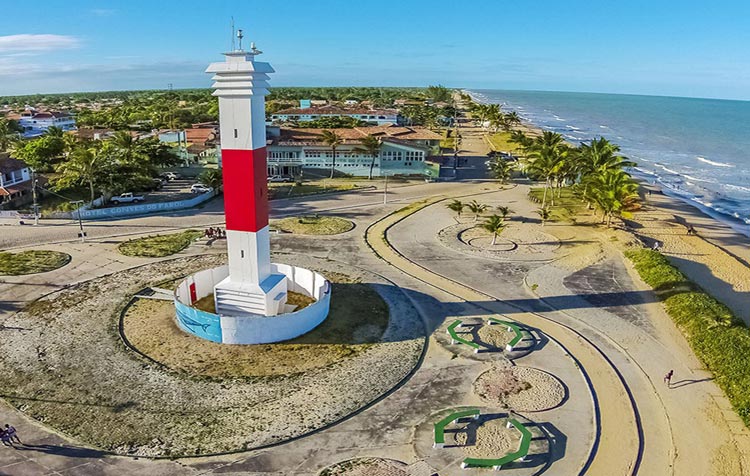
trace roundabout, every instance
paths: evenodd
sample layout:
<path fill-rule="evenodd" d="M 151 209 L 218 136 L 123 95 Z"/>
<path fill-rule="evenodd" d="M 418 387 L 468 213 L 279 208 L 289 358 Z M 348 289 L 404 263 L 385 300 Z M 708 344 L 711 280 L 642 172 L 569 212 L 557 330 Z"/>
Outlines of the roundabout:
<path fill-rule="evenodd" d="M 7 325 L 30 330 L 2 339 L 0 350 L 4 356 L 0 386 L 14 391 L 5 398 L 18 409 L 53 428 L 97 448 L 121 454 L 145 456 L 182 456 L 241 451 L 290 439 L 331 424 L 364 407 L 394 387 L 411 372 L 420 357 L 424 344 L 422 322 L 403 293 L 379 276 L 343 264 L 296 255 L 283 255 L 283 262 L 319 270 L 348 282 L 338 284 L 366 287 L 373 291 L 351 294 L 366 305 L 357 309 L 359 325 L 333 308 L 332 318 L 305 339 L 285 343 L 254 346 L 226 346 L 181 333 L 167 317 L 172 303 L 154 300 L 129 306 L 135 294 L 150 284 L 174 282 L 198 269 L 223 265 L 225 255 L 205 255 L 146 265 L 94 279 L 47 296 L 5 321 Z M 120 314 L 125 308 L 123 326 L 127 338 L 134 337 L 129 313 L 142 304 L 141 319 L 149 319 L 150 341 L 142 343 L 148 331 L 142 327 L 138 346 L 151 345 L 147 359 L 124 344 L 118 331 Z M 399 315 L 398 322 L 381 316 L 385 307 L 390 315 Z M 210 345 L 226 348 L 201 352 Z"/>

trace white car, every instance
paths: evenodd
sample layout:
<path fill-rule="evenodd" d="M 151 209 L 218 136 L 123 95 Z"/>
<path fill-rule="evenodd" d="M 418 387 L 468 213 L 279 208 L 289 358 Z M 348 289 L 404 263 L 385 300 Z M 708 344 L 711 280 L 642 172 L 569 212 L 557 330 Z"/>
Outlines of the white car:
<path fill-rule="evenodd" d="M 168 181 L 171 181 L 176 180 L 181 178 L 181 174 L 174 172 L 166 172 L 160 175 Z"/>
<path fill-rule="evenodd" d="M 121 203 L 136 203 L 140 202 L 144 200 L 143 196 L 134 195 L 133 193 L 124 193 L 118 196 L 112 197 L 110 201 L 114 204 L 117 205 Z"/>
<path fill-rule="evenodd" d="M 293 181 L 292 177 L 279 175 L 274 175 L 269 177 L 268 178 L 268 182 L 271 183 L 289 183 Z"/>
<path fill-rule="evenodd" d="M 197 183 L 192 185 L 190 189 L 191 193 L 198 194 L 211 192 L 213 190 L 212 188 L 205 185 L 203 184 Z"/>

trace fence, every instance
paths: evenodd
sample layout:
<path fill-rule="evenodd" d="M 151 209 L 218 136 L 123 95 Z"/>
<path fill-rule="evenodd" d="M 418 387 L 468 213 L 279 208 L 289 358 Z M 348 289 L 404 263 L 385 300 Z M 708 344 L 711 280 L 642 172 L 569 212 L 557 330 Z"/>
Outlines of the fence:
<path fill-rule="evenodd" d="M 191 199 L 167 202 L 146 203 L 135 205 L 121 206 L 108 208 L 90 209 L 83 207 L 75 211 L 69 213 L 66 218 L 78 219 L 80 214 L 80 218 L 89 220 L 91 219 L 114 218 L 141 215 L 155 212 L 181 210 L 194 207 L 214 197 L 215 193 L 203 193 Z M 63 218 L 60 213 L 55 217 Z"/>

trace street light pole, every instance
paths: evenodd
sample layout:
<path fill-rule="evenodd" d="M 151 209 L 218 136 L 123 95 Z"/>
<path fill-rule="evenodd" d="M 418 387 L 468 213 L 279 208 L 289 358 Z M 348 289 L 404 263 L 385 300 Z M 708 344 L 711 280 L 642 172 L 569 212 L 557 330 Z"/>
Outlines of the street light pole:
<path fill-rule="evenodd" d="M 38 225 L 39 215 L 38 211 L 37 196 L 36 190 L 37 184 L 37 180 L 35 176 L 35 172 L 33 168 L 31 169 L 32 181 L 32 195 L 33 203 L 34 221 L 34 225 Z"/>
<path fill-rule="evenodd" d="M 388 176 L 386 173 L 385 178 L 384 195 L 383 200 L 383 204 L 386 205 L 387 203 L 387 192 L 388 180 Z"/>
<path fill-rule="evenodd" d="M 80 232 L 79 230 L 79 235 L 81 239 L 81 242 L 84 243 L 85 241 L 85 234 L 82 223 L 81 211 L 80 209 L 83 205 L 84 201 L 83 200 L 79 200 L 77 201 L 69 202 L 79 207 L 76 210 L 78 216 L 79 226 Z"/>

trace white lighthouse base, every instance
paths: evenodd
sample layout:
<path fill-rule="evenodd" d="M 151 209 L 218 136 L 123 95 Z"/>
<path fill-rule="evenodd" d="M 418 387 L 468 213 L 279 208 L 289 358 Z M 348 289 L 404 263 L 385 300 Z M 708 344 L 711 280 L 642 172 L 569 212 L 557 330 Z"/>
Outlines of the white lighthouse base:
<path fill-rule="evenodd" d="M 297 310 L 284 309 L 273 317 L 257 313 L 238 313 L 233 315 L 207 312 L 193 306 L 195 302 L 208 296 L 226 281 L 229 271 L 227 265 L 201 271 L 188 277 L 176 288 L 174 301 L 178 326 L 184 331 L 198 337 L 219 343 L 232 344 L 255 344 L 277 342 L 295 338 L 313 329 L 324 321 L 329 311 L 331 295 L 330 283 L 320 274 L 311 270 L 283 264 L 273 263 L 271 267 L 272 275 L 282 275 L 286 290 L 312 297 L 316 301 L 301 309 Z"/>
<path fill-rule="evenodd" d="M 275 273 L 270 275 L 258 285 L 253 283 L 241 282 L 233 282 L 229 276 L 217 284 L 214 289 L 215 306 L 218 314 L 230 316 L 241 316 L 249 314 L 274 316 L 285 311 L 285 307 L 287 296 L 287 282 L 285 274 Z"/>

